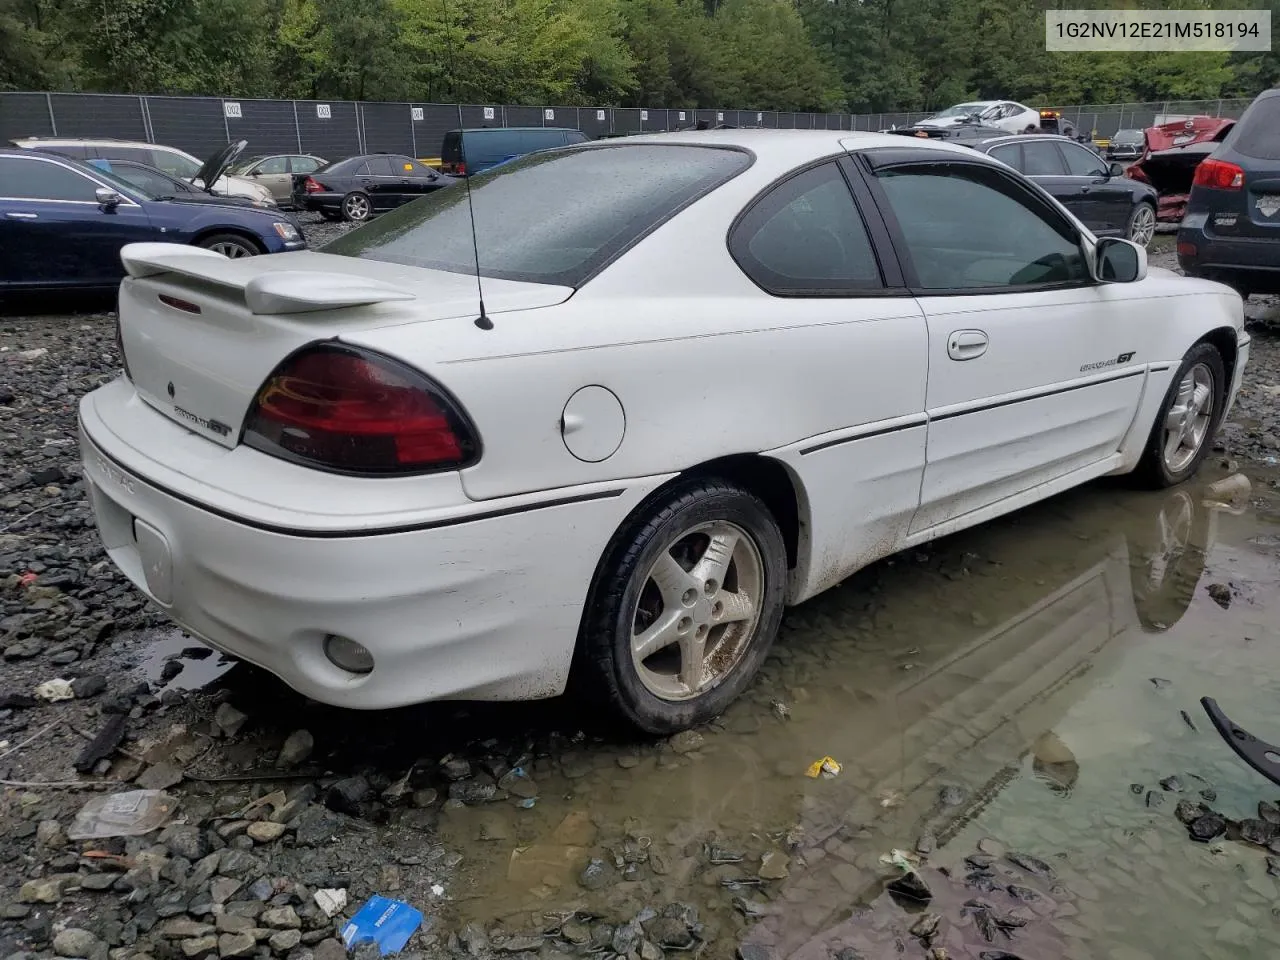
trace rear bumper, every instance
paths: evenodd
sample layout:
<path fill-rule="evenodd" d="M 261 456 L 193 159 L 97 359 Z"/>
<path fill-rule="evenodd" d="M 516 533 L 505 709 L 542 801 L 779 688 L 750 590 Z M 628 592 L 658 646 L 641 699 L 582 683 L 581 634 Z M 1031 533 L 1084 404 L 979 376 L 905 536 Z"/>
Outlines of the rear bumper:
<path fill-rule="evenodd" d="M 1186 274 L 1226 283 L 1236 288 L 1254 293 L 1280 293 L 1280 243 L 1266 238 L 1225 238 L 1210 233 L 1203 228 L 1191 228 L 1184 226 L 1177 233 L 1179 265 Z M 1195 254 L 1185 253 L 1187 243 L 1195 247 Z"/>
<path fill-rule="evenodd" d="M 340 212 L 343 195 L 335 193 L 325 193 L 313 193 L 300 195 L 297 199 L 297 208 L 313 212 Z"/>
<path fill-rule="evenodd" d="M 81 401 L 79 433 L 86 485 L 104 545 L 116 566 L 183 628 L 221 650 L 265 668 L 310 699 L 353 709 L 389 708 L 435 699 L 535 699 L 560 694 L 566 682 L 588 587 L 609 538 L 634 506 L 662 479 L 557 491 L 531 503 L 528 497 L 481 505 L 467 503 L 427 524 L 387 531 L 280 530 L 235 512 L 200 502 L 187 491 L 161 485 L 145 454 L 129 446 L 104 418 L 114 416 L 110 401 L 99 411 L 94 391 Z M 376 666 L 367 676 L 348 673 L 327 660 L 323 643 L 329 633 L 351 638 L 371 651 Z M 298 468 L 294 491 L 305 510 L 308 470 Z"/>

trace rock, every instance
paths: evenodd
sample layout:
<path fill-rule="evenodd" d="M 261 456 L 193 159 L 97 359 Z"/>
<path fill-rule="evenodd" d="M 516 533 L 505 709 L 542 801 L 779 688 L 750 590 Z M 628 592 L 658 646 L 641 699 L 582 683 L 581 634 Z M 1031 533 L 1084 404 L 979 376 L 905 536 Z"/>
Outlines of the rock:
<path fill-rule="evenodd" d="M 243 885 L 240 880 L 223 877 L 216 877 L 210 885 L 210 896 L 215 904 L 226 904 Z"/>
<path fill-rule="evenodd" d="M 215 926 L 199 922 L 186 917 L 174 917 L 159 925 L 156 931 L 159 936 L 168 939 L 192 939 L 205 937 L 215 933 Z"/>
<path fill-rule="evenodd" d="M 1135 783 L 1130 783 L 1130 792 L 1135 795 L 1140 796 L 1147 790 L 1143 784 Z"/>
<path fill-rule="evenodd" d="M 260 868 L 259 860 L 252 854 L 242 850 L 232 848 L 224 850 L 219 865 L 219 873 L 224 876 L 235 878 L 244 878 Z"/>
<path fill-rule="evenodd" d="M 458 935 L 460 941 L 465 948 L 467 953 L 474 957 L 486 952 L 489 945 L 489 939 L 482 927 L 474 923 L 468 923 Z"/>
<path fill-rule="evenodd" d="M 80 878 L 80 885 L 83 890 L 98 892 L 109 890 L 114 886 L 119 875 L 114 873 L 98 873 L 84 876 Z"/>
<path fill-rule="evenodd" d="M 244 895 L 251 900 L 264 903 L 272 898 L 275 894 L 275 886 L 271 881 L 264 877 L 260 877 L 251 883 Z"/>
<path fill-rule="evenodd" d="M 268 821 L 254 821 L 247 828 L 247 835 L 257 843 L 269 843 L 279 839 L 287 829 L 285 824 Z"/>
<path fill-rule="evenodd" d="M 252 933 L 225 933 L 218 938 L 218 951 L 221 958 L 247 957 L 256 951 L 256 940 Z"/>
<path fill-rule="evenodd" d="M 377 944 L 371 940 L 364 940 L 355 944 L 351 952 L 352 960 L 381 960 L 381 951 Z"/>
<path fill-rule="evenodd" d="M 760 869 L 756 873 L 761 879 L 770 880 L 779 880 L 789 876 L 789 858 L 777 851 L 771 851 L 762 857 Z"/>
<path fill-rule="evenodd" d="M 347 952 L 344 944 L 339 940 L 331 938 L 320 942 L 313 947 L 314 960 L 347 960 Z"/>
<path fill-rule="evenodd" d="M 184 770 L 179 766 L 169 763 L 161 763 L 148 767 L 136 780 L 137 785 L 143 789 L 164 790 L 177 785 L 182 782 L 185 776 Z"/>
<path fill-rule="evenodd" d="M 1012 863 L 1031 874 L 1046 879 L 1052 879 L 1056 876 L 1053 868 L 1046 862 L 1031 855 L 1011 851 L 1007 856 Z"/>
<path fill-rule="evenodd" d="M 471 765 L 467 760 L 460 758 L 448 758 L 440 763 L 440 773 L 448 781 L 460 781 L 471 777 Z"/>
<path fill-rule="evenodd" d="M 936 848 L 937 843 L 935 835 L 930 831 L 925 830 L 918 838 L 915 847 L 915 851 L 920 854 L 925 855 L 933 853 Z"/>
<path fill-rule="evenodd" d="M 34 708 L 39 704 L 38 700 L 30 695 L 18 693 L 6 693 L 0 695 L 0 710 L 22 710 Z"/>
<path fill-rule="evenodd" d="M 1207 591 L 1208 595 L 1221 607 L 1225 609 L 1229 608 L 1232 600 L 1232 594 L 1231 590 L 1226 584 L 1216 583 L 1208 586 Z"/>
<path fill-rule="evenodd" d="M 237 735 L 248 720 L 247 715 L 233 707 L 228 703 L 224 702 L 217 707 L 214 716 L 214 723 L 224 737 L 233 737 Z M 222 956 L 228 956 L 224 952 Z M 220 944 L 220 952 L 222 948 Z"/>
<path fill-rule="evenodd" d="M 649 939 L 660 947 L 667 949 L 684 950 L 692 946 L 694 942 L 694 937 L 687 923 L 678 918 L 661 916 L 652 920 L 644 926 Z"/>
<path fill-rule="evenodd" d="M 1177 819 L 1184 824 L 1189 825 L 1210 811 L 1205 805 L 1189 800 L 1180 800 L 1174 812 Z"/>
<path fill-rule="evenodd" d="M 76 699 L 87 699 L 98 695 L 105 691 L 107 684 L 106 678 L 100 675 L 89 675 L 71 681 L 71 687 Z"/>
<path fill-rule="evenodd" d="M 370 784 L 364 777 L 356 776 L 337 781 L 325 792 L 324 805 L 337 812 L 353 816 L 360 816 L 361 805 L 370 795 L 372 791 Z"/>
<path fill-rule="evenodd" d="M 449 796 L 451 800 L 456 800 L 465 804 L 473 804 L 486 803 L 495 799 L 497 795 L 497 788 L 495 784 L 478 780 L 463 781 L 451 783 L 449 787 Z"/>
<path fill-rule="evenodd" d="M 279 931 L 271 935 L 268 942 L 272 950 L 278 953 L 286 953 L 301 944 L 302 935 L 299 930 L 288 929 Z"/>
<path fill-rule="evenodd" d="M 1244 819 L 1239 822 L 1240 837 L 1248 842 L 1261 846 L 1265 846 L 1275 839 L 1280 830 L 1277 825 L 1261 819 Z"/>
<path fill-rule="evenodd" d="M 1248 947 L 1253 944 L 1257 936 L 1257 931 L 1236 918 L 1232 918 L 1223 923 L 1218 929 L 1215 939 L 1218 942 L 1240 947 Z"/>
<path fill-rule="evenodd" d="M 53 877 L 41 878 L 28 881 L 21 886 L 19 893 L 19 901 L 23 903 L 35 903 L 52 904 L 60 901 L 68 879 L 62 875 Z"/>
<path fill-rule="evenodd" d="M 1280 877 L 1280 858 L 1273 856 L 1266 857 L 1267 871 L 1267 875 L 1275 877 Z"/>
<path fill-rule="evenodd" d="M 615 931 L 611 943 L 612 949 L 617 954 L 624 957 L 638 949 L 644 938 L 640 925 L 634 922 L 629 923 L 618 926 Z"/>
<path fill-rule="evenodd" d="M 1184 788 L 1183 784 L 1179 777 L 1173 775 L 1160 780 L 1159 783 L 1162 789 L 1168 792 L 1181 792 Z"/>
<path fill-rule="evenodd" d="M 218 952 L 219 946 L 219 939 L 215 936 L 208 935 L 200 937 L 184 940 L 179 945 L 183 955 L 190 960 L 197 960 L 201 958 L 208 957 Z"/>
<path fill-rule="evenodd" d="M 1259 818 L 1269 823 L 1280 826 L 1280 807 L 1266 801 L 1259 801 L 1258 806 L 1258 814 Z"/>
<path fill-rule="evenodd" d="M 203 833 L 198 827 L 190 825 L 174 825 L 168 827 L 160 834 L 159 841 L 166 846 L 172 856 L 184 858 L 193 862 L 200 861 L 208 854 L 208 843 Z"/>
<path fill-rule="evenodd" d="M 579 876 L 579 882 L 582 887 L 588 890 L 598 890 L 608 884 L 613 872 L 611 867 L 599 858 L 592 858 Z"/>
<path fill-rule="evenodd" d="M 1198 842 L 1209 842 L 1223 835 L 1227 828 L 1227 823 L 1224 817 L 1219 814 L 1211 812 L 1198 818 L 1189 825 L 1189 832 L 1192 839 Z"/>
<path fill-rule="evenodd" d="M 664 953 L 659 947 L 645 939 L 641 944 L 639 950 L 639 955 L 642 960 L 664 960 Z"/>
<path fill-rule="evenodd" d="M 1162 806 L 1164 802 L 1163 795 L 1154 791 L 1149 791 L 1146 796 L 1145 803 L 1148 808 L 1158 808 Z"/>
<path fill-rule="evenodd" d="M 916 872 L 910 872 L 891 881 L 886 888 L 893 894 L 915 902 L 927 903 L 932 900 L 932 892 L 923 879 Z"/>
<path fill-rule="evenodd" d="M 60 823 L 55 820 L 46 820 L 39 823 L 36 832 L 36 841 L 39 846 L 51 849 L 60 849 L 67 844 L 67 837 Z"/>
<path fill-rule="evenodd" d="M 223 913 L 216 916 L 216 932 L 220 934 L 227 933 L 244 933 L 252 931 L 256 927 L 255 918 Z"/>
<path fill-rule="evenodd" d="M 263 926 L 273 929 L 300 929 L 302 924 L 297 912 L 291 907 L 286 906 L 278 908 L 265 910 L 261 915 L 260 920 Z"/>
<path fill-rule="evenodd" d="M 941 918 L 938 914 L 924 913 L 910 926 L 908 933 L 927 943 L 932 940 L 937 934 Z"/>
<path fill-rule="evenodd" d="M 26 640 L 7 646 L 3 651 L 2 655 L 5 660 L 14 661 L 29 659 L 38 656 L 42 649 L 41 644 L 35 640 Z"/>
<path fill-rule="evenodd" d="M 704 737 L 696 731 L 688 730 L 676 734 L 667 741 L 674 753 L 681 755 L 687 754 L 702 747 L 704 743 Z"/>
<path fill-rule="evenodd" d="M 1028 902 L 1033 902 L 1041 899 L 1040 894 L 1035 890 L 1031 888 L 1015 884 L 1008 884 L 1006 889 L 1010 896 L 1016 899 Z"/>
<path fill-rule="evenodd" d="M 312 734 L 308 731 L 303 729 L 292 732 L 283 744 L 277 759 L 277 766 L 286 769 L 297 767 L 309 759 L 314 748 L 314 740 Z"/>
<path fill-rule="evenodd" d="M 1200 795 L 1202 799 L 1209 803 L 1217 802 L 1217 791 L 1211 788 L 1205 788 L 1200 791 Z"/>
<path fill-rule="evenodd" d="M 939 803 L 945 808 L 950 808 L 960 806 L 968 800 L 969 792 L 962 787 L 955 785 L 944 785 L 939 792 Z"/>
<path fill-rule="evenodd" d="M 773 948 L 760 943 L 746 943 L 738 946 L 737 953 L 739 960 L 777 960 L 777 954 Z"/>
<path fill-rule="evenodd" d="M 96 936 L 86 930 L 74 928 L 69 928 L 61 931 L 54 936 L 52 944 L 54 952 L 57 956 L 67 958 L 92 958 L 103 946 Z"/>
<path fill-rule="evenodd" d="M 424 788 L 413 791 L 411 798 L 411 803 L 414 808 L 424 808 L 429 807 L 437 801 L 438 797 L 438 791 L 433 788 Z"/>

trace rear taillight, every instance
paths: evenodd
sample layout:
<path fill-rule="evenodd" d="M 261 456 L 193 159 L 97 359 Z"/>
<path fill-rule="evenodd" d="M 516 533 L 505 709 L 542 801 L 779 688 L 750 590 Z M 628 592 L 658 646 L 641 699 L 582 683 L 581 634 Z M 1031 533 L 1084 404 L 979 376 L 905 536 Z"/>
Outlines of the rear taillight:
<path fill-rule="evenodd" d="M 1243 188 L 1244 178 L 1244 169 L 1236 164 L 1220 160 L 1206 159 L 1197 166 L 1193 180 L 1193 185 L 1225 190 L 1237 190 Z"/>
<path fill-rule="evenodd" d="M 1125 169 L 1124 176 L 1139 182 L 1150 183 L 1149 179 L 1143 170 L 1139 166 L 1133 165 Z"/>
<path fill-rule="evenodd" d="M 396 475 L 458 469 L 474 462 L 479 456 L 479 438 L 460 408 L 443 390 L 420 373 L 396 361 L 356 347 L 327 342 L 304 348 L 281 363 L 261 388 L 247 416 L 243 437 L 244 444 L 265 453 L 320 469 L 360 475 Z"/>
<path fill-rule="evenodd" d="M 304 183 L 304 189 L 306 193 L 312 193 L 325 192 L 325 187 L 313 178 L 309 176 Z"/>
<path fill-rule="evenodd" d="M 448 163 L 442 163 L 443 171 L 448 174 L 461 176 L 466 174 L 466 166 L 465 161 L 459 161 Z"/>

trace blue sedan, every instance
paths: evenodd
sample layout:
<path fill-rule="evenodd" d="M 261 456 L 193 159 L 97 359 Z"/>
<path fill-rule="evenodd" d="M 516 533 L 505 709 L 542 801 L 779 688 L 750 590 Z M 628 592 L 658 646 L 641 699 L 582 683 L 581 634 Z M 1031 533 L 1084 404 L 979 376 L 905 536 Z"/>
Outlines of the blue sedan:
<path fill-rule="evenodd" d="M 278 211 L 176 196 L 160 198 L 108 172 L 69 158 L 23 150 L 0 150 L 0 263 L 0 291 L 47 289 L 106 289 L 116 287 L 125 273 L 118 253 L 124 244 L 147 241 L 191 244 L 215 250 L 232 258 L 305 249 L 306 243 L 296 225 Z"/>

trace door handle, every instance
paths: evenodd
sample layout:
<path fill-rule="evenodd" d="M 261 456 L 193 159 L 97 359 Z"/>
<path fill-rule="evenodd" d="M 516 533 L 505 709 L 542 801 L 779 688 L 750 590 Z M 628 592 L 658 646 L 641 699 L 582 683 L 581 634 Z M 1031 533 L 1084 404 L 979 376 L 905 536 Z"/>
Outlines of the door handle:
<path fill-rule="evenodd" d="M 38 219 L 38 214 L 22 212 L 10 212 L 5 214 L 7 219 L 20 220 L 34 220 Z"/>
<path fill-rule="evenodd" d="M 987 336 L 984 332 L 977 330 L 963 330 L 952 332 L 948 339 L 948 355 L 952 360 L 962 361 L 972 359 L 982 355 L 986 352 L 989 341 Z"/>

